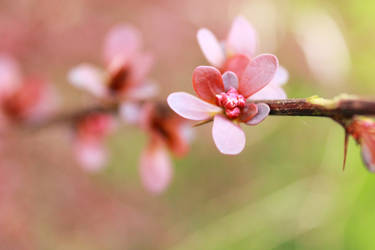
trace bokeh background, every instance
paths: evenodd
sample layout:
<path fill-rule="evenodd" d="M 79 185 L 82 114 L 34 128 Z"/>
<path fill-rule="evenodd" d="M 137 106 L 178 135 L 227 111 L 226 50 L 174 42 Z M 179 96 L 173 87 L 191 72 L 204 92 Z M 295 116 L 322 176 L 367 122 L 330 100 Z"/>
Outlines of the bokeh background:
<path fill-rule="evenodd" d="M 126 126 L 107 140 L 111 155 L 110 165 L 98 173 L 87 173 L 74 161 L 69 128 L 60 126 L 33 133 L 21 131 L 10 131 L 0 136 L 0 250 L 67 249 L 71 250 L 122 249 L 204 250 L 296 249 L 375 249 L 375 176 L 367 171 L 361 161 L 358 147 L 350 140 L 346 171 L 342 171 L 344 133 L 342 128 L 326 118 L 288 117 L 271 117 L 257 127 L 246 127 L 247 147 L 238 157 L 219 155 L 210 136 L 210 124 L 195 129 L 196 135 L 188 156 L 182 159 L 174 159 L 174 178 L 167 192 L 157 196 L 148 193 L 141 186 L 138 174 L 139 155 L 148 140 L 139 129 Z M 59 91 L 63 110 L 77 110 L 93 103 L 91 97 L 67 84 L 66 73 L 75 65 L 86 60 L 101 65 L 102 46 L 105 34 L 115 24 L 127 22 L 137 26 L 143 34 L 146 49 L 155 55 L 156 62 L 151 75 L 161 86 L 162 92 L 159 97 L 162 101 L 171 91 L 184 90 L 192 93 L 191 74 L 195 66 L 207 64 L 194 37 L 199 27 L 207 27 L 224 39 L 234 16 L 241 14 L 248 18 L 257 29 L 260 37 L 260 52 L 274 53 L 290 73 L 290 82 L 285 86 L 289 97 L 305 97 L 317 94 L 328 98 L 343 92 L 373 97 L 375 91 L 375 0 L 333 0 L 257 0 L 253 1 L 225 0 L 154 1 L 142 0 L 16 0 L 0 0 L 0 51 L 12 54 L 20 61 L 25 72 L 41 74 L 51 80 Z"/>

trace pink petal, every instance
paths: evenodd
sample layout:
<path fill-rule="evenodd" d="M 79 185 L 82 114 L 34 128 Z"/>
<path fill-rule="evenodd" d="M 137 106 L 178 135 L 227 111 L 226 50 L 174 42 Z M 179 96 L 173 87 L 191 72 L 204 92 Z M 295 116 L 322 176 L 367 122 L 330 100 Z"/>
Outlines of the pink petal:
<path fill-rule="evenodd" d="M 78 141 L 75 146 L 75 152 L 77 159 L 78 162 L 85 170 L 94 172 L 99 170 L 103 168 L 107 162 L 108 158 L 106 149 L 105 148 L 102 144 L 98 142 L 87 141 Z"/>
<path fill-rule="evenodd" d="M 176 92 L 169 95 L 167 99 L 168 104 L 172 110 L 173 110 L 178 114 L 183 117 L 187 119 L 196 120 L 205 120 L 210 118 L 214 115 L 222 111 L 222 109 L 217 106 L 213 105 L 202 100 L 194 96 L 184 92 Z"/>
<path fill-rule="evenodd" d="M 263 103 L 258 103 L 260 104 L 257 104 L 258 109 L 258 113 L 252 119 L 245 124 L 249 125 L 256 125 L 263 121 L 269 114 L 270 110 L 269 106 L 268 105 Z"/>
<path fill-rule="evenodd" d="M 49 117 L 53 114 L 57 112 L 60 102 L 60 96 L 59 96 L 57 91 L 52 84 L 48 84 L 44 82 L 42 82 L 38 100 L 33 106 L 29 106 L 30 109 L 28 115 L 28 121 L 33 122 L 39 122 Z"/>
<path fill-rule="evenodd" d="M 246 138 L 244 133 L 240 126 L 229 120 L 225 116 L 221 115 L 216 115 L 214 118 L 214 122 L 212 130 L 212 135 L 215 143 L 219 151 L 224 154 L 233 155 L 239 154 L 243 149 L 245 145 Z"/>
<path fill-rule="evenodd" d="M 5 55 L 0 55 L 0 98 L 7 95 L 11 94 L 16 88 L 20 86 L 21 80 L 21 73 L 20 68 L 17 62 L 12 57 Z"/>
<path fill-rule="evenodd" d="M 215 36 L 210 30 L 203 28 L 198 31 L 197 36 L 198 42 L 201 49 L 208 62 L 214 66 L 219 67 L 223 64 L 225 60 L 225 56 L 224 51 L 219 42 Z"/>
<path fill-rule="evenodd" d="M 238 16 L 233 22 L 231 30 L 229 33 L 226 43 L 229 53 L 238 54 L 245 54 L 251 57 L 255 54 L 257 37 L 255 29 L 252 26 L 244 17 Z"/>
<path fill-rule="evenodd" d="M 170 182 L 172 175 L 172 170 L 170 158 L 163 144 L 150 144 L 141 155 L 140 164 L 140 174 L 142 182 L 145 188 L 150 191 L 154 193 L 159 193 L 163 191 L 167 187 Z"/>
<path fill-rule="evenodd" d="M 365 143 L 363 143 L 361 149 L 361 153 L 363 161 L 365 164 L 367 168 L 370 172 L 375 172 L 375 162 L 374 155 L 369 148 Z"/>
<path fill-rule="evenodd" d="M 236 74 L 234 72 L 230 71 L 226 71 L 222 76 L 223 81 L 224 85 L 225 91 L 227 91 L 231 88 L 239 89 L 238 88 L 238 78 Z"/>
<path fill-rule="evenodd" d="M 361 154 L 363 161 L 365 164 L 367 168 L 370 172 L 375 172 L 375 162 L 372 154 L 368 147 L 364 144 L 363 144 L 361 148 Z"/>
<path fill-rule="evenodd" d="M 278 86 L 284 85 L 288 80 L 289 78 L 289 74 L 287 70 L 284 67 L 280 66 L 279 66 L 276 72 L 274 77 L 269 84 L 271 85 Z"/>
<path fill-rule="evenodd" d="M 151 69 L 154 62 L 154 57 L 150 54 L 144 53 L 142 54 L 138 54 L 134 59 L 132 62 L 131 69 L 131 75 L 132 81 L 136 84 L 138 84 L 144 80 L 149 73 Z"/>
<path fill-rule="evenodd" d="M 248 99 L 255 100 L 263 100 L 282 99 L 286 99 L 287 97 L 286 93 L 285 92 L 281 87 L 269 84 L 268 85 L 264 87 L 264 88 L 257 92 Z"/>
<path fill-rule="evenodd" d="M 256 104 L 252 103 L 246 103 L 244 108 L 243 109 L 241 113 L 240 118 L 241 121 L 246 123 L 247 122 L 257 115 L 258 111 L 258 106 Z"/>
<path fill-rule="evenodd" d="M 247 56 L 240 54 L 239 54 L 229 58 L 225 63 L 225 64 L 222 69 L 222 71 L 230 71 L 234 72 L 237 76 L 239 78 L 243 73 L 246 68 L 250 62 L 250 60 Z"/>
<path fill-rule="evenodd" d="M 362 135 L 361 142 L 361 152 L 363 160 L 366 165 L 367 169 L 372 172 L 375 172 L 375 139 L 373 127 L 373 124 L 366 124 L 361 130 L 361 137 Z"/>
<path fill-rule="evenodd" d="M 277 58 L 273 55 L 267 54 L 262 54 L 252 59 L 241 76 L 240 75 L 239 92 L 246 97 L 247 97 L 255 93 L 267 85 L 273 78 L 278 67 L 278 62 Z"/>
<path fill-rule="evenodd" d="M 120 117 L 125 123 L 135 125 L 140 123 L 140 121 L 142 113 L 142 108 L 140 104 L 135 102 L 122 102 L 120 106 L 119 113 Z"/>
<path fill-rule="evenodd" d="M 105 42 L 104 53 L 104 57 L 107 64 L 110 65 L 114 64 L 121 65 L 125 64 L 134 56 L 137 51 L 141 46 L 141 35 L 137 29 L 129 25 L 125 24 L 120 24 L 122 25 L 118 25 L 111 29 L 106 38 Z"/>
<path fill-rule="evenodd" d="M 106 93 L 105 83 L 104 82 L 104 72 L 98 68 L 94 66 L 87 64 L 81 64 L 71 70 L 68 75 L 68 79 L 72 85 L 78 88 L 85 90 L 98 97 L 104 97 Z"/>
<path fill-rule="evenodd" d="M 126 94 L 126 98 L 129 100 L 143 100 L 148 99 L 154 97 L 158 94 L 159 90 L 159 87 L 155 82 L 149 81 L 142 84 L 137 85 L 127 90 Z"/>
<path fill-rule="evenodd" d="M 216 68 L 209 66 L 199 66 L 194 69 L 193 75 L 193 87 L 199 97 L 204 100 L 208 102 L 215 103 L 216 101 L 216 97 L 215 95 L 220 93 L 224 91 L 224 85 L 222 77 L 220 73 Z"/>
<path fill-rule="evenodd" d="M 22 119 L 26 122 L 40 122 L 40 120 L 43 120 L 53 113 L 57 108 L 58 100 L 57 95 L 54 89 L 46 82 L 40 79 L 36 78 L 32 78 L 28 79 L 24 79 L 24 84 L 20 85 L 10 98 L 8 98 L 5 104 L 5 110 L 12 118 Z"/>

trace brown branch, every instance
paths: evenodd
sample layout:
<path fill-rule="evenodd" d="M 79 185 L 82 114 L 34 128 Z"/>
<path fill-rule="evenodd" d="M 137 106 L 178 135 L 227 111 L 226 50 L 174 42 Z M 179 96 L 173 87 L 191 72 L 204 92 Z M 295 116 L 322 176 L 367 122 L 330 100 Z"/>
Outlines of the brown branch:
<path fill-rule="evenodd" d="M 360 115 L 375 116 L 375 101 L 366 100 L 358 99 L 345 99 L 329 100 L 318 98 L 319 100 L 311 98 L 304 99 L 296 99 L 274 100 L 255 101 L 254 103 L 265 103 L 269 105 L 271 110 L 269 115 L 290 116 L 311 116 L 337 118 L 337 117 L 346 118 L 350 118 L 355 115 Z"/>
<path fill-rule="evenodd" d="M 340 97 L 330 100 L 317 97 L 309 97 L 311 98 L 300 99 L 268 100 L 250 101 L 254 103 L 265 103 L 269 105 L 270 109 L 270 115 L 285 116 L 305 116 L 328 117 L 333 119 L 343 125 L 345 125 L 345 121 L 356 115 L 360 115 L 375 116 L 375 101 Z M 116 112 L 118 108 L 118 104 L 103 104 L 84 109 L 76 112 L 60 114 L 38 123 L 31 124 L 32 129 L 37 129 L 37 130 L 59 124 L 69 123 L 73 123 L 83 117 L 92 113 L 102 112 L 107 113 L 112 113 Z M 198 124 L 199 125 L 212 121 L 211 119 Z M 30 127 L 29 124 L 25 127 Z M 162 105 L 166 105 L 164 102 Z"/>
<path fill-rule="evenodd" d="M 47 119 L 30 124 L 24 124 L 21 126 L 28 128 L 32 130 L 41 130 L 41 129 L 57 125 L 66 124 L 74 124 L 74 123 L 88 115 L 96 113 L 115 113 L 118 109 L 118 104 L 101 104 L 94 106 L 73 112 L 69 112 L 58 114 L 52 117 L 47 118 Z"/>

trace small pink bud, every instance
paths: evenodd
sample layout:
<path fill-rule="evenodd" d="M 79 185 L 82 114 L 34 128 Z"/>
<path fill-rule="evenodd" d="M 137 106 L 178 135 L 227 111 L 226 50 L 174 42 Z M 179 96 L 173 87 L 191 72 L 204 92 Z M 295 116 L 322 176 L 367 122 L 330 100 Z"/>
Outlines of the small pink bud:
<path fill-rule="evenodd" d="M 229 96 L 224 104 L 224 107 L 227 109 L 233 109 L 237 106 L 237 102 L 236 98 L 234 98 L 231 96 Z"/>
<path fill-rule="evenodd" d="M 235 88 L 231 87 L 226 93 L 224 92 L 220 94 L 216 95 L 216 101 L 218 106 L 224 107 L 225 111 L 226 114 L 229 119 L 234 119 L 239 117 L 242 111 L 241 110 L 245 107 L 246 101 L 246 99 L 240 94 L 238 92 Z"/>
<path fill-rule="evenodd" d="M 238 102 L 237 106 L 240 108 L 244 108 L 246 103 L 246 102 L 245 98 L 241 95 L 238 95 L 237 98 Z"/>
<path fill-rule="evenodd" d="M 216 102 L 218 106 L 222 106 L 226 104 L 225 103 L 227 99 L 227 95 L 224 93 L 220 94 L 217 94 L 216 97 Z"/>
<path fill-rule="evenodd" d="M 237 107 L 233 108 L 235 109 L 226 109 L 225 112 L 228 118 L 233 119 L 234 119 L 240 116 L 241 110 Z"/>

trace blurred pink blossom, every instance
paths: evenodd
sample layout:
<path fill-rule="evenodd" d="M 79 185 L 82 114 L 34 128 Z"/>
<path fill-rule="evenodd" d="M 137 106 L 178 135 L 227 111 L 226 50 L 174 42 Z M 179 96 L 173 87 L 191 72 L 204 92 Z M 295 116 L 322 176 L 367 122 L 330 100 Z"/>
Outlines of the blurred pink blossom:
<path fill-rule="evenodd" d="M 85 90 L 97 97 L 106 98 L 134 99 L 136 100 L 146 98 L 154 95 L 157 89 L 146 77 L 150 70 L 153 62 L 153 57 L 149 54 L 141 51 L 142 45 L 142 40 L 139 31 L 133 27 L 127 24 L 121 24 L 112 28 L 107 35 L 103 50 L 103 57 L 105 64 L 105 70 L 99 68 L 90 64 L 86 63 L 81 64 L 71 70 L 68 77 L 72 85 Z"/>
<path fill-rule="evenodd" d="M 251 24 L 242 16 L 238 16 L 234 20 L 230 31 L 225 41 L 219 42 L 215 35 L 209 30 L 205 28 L 200 29 L 197 34 L 197 37 L 200 47 L 208 62 L 219 69 L 223 73 L 226 71 L 230 70 L 228 66 L 234 63 L 241 63 L 237 60 L 242 56 L 251 59 L 255 56 L 257 43 L 257 33 Z M 273 80 L 266 86 L 250 98 L 258 100 L 263 99 L 263 100 L 270 99 L 284 99 L 287 97 L 281 86 L 287 82 L 288 78 L 288 73 L 285 68 L 279 66 L 278 71 L 275 75 Z M 240 64 L 245 67 L 247 65 Z M 236 65 L 238 68 L 240 65 Z"/>
<path fill-rule="evenodd" d="M 192 128 L 187 125 L 187 121 L 178 116 L 167 107 L 166 106 L 150 103 L 148 103 L 143 106 L 140 122 L 142 127 L 149 135 L 150 139 L 148 144 L 142 153 L 140 161 L 140 173 L 142 182 L 145 188 L 154 193 L 160 193 L 167 187 L 170 182 L 173 173 L 171 160 L 169 155 L 168 150 L 177 156 L 183 156 L 189 151 L 189 143 L 191 139 L 191 134 L 188 130 Z"/>
<path fill-rule="evenodd" d="M 97 171 L 101 169 L 107 162 L 107 152 L 104 144 L 106 137 L 112 133 L 115 130 L 116 124 L 113 116 L 109 114 L 99 113 L 94 113 L 81 118 L 76 124 L 75 139 L 74 148 L 77 159 L 81 166 L 85 169 L 89 171 Z"/>
<path fill-rule="evenodd" d="M 57 95 L 51 85 L 47 84 L 47 82 L 38 77 L 22 78 L 19 66 L 15 60 L 9 56 L 3 55 L 0 58 L 0 100 L 3 116 L 7 118 L 10 121 L 23 121 L 34 122 L 44 118 L 56 110 L 57 106 Z"/>
<path fill-rule="evenodd" d="M 245 145 L 245 135 L 239 125 L 240 122 L 250 125 L 255 125 L 261 122 L 268 116 L 270 109 L 266 104 L 262 103 L 256 104 L 244 101 L 269 84 L 272 80 L 278 68 L 278 61 L 275 56 L 268 54 L 262 54 L 250 60 L 242 55 L 237 63 L 230 66 L 233 71 L 226 71 L 223 75 L 216 68 L 209 66 L 200 66 L 195 69 L 193 73 L 193 87 L 199 98 L 184 92 L 178 92 L 170 94 L 167 100 L 170 107 L 178 114 L 187 119 L 196 120 L 206 120 L 213 119 L 214 122 L 212 132 L 213 139 L 217 147 L 221 153 L 233 155 L 240 153 L 243 149 Z"/>

